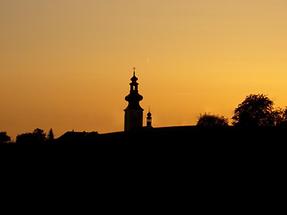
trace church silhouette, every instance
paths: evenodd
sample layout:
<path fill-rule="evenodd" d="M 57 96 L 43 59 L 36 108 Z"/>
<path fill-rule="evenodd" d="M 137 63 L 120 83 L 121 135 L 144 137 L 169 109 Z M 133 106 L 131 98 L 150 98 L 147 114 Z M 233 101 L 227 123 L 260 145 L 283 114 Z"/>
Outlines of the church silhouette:
<path fill-rule="evenodd" d="M 124 125 L 124 129 L 126 132 L 139 129 L 143 127 L 143 114 L 144 110 L 140 105 L 140 101 L 144 100 L 143 99 L 143 96 L 139 94 L 138 85 L 138 79 L 136 76 L 135 67 L 134 69 L 133 76 L 131 79 L 130 87 L 130 91 L 129 95 L 126 96 L 125 99 L 128 103 L 128 104 L 127 108 L 123 111 L 125 111 L 125 115 L 124 120 L 125 118 Z M 152 126 L 152 115 L 149 110 L 147 117 L 147 126 L 145 127 L 151 128 Z"/>

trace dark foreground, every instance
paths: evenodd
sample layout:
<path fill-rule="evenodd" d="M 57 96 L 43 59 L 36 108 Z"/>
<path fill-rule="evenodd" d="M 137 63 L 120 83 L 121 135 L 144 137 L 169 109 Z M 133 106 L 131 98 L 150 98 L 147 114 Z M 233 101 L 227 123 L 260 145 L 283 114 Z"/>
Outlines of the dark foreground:
<path fill-rule="evenodd" d="M 20 160 L 25 161 L 30 159 L 33 165 L 40 161 L 57 162 L 60 160 L 73 167 L 80 166 L 100 165 L 108 163 L 115 165 L 126 166 L 135 165 L 139 162 L 143 164 L 149 163 L 153 165 L 156 160 L 157 165 L 152 168 L 161 169 L 162 165 L 174 168 L 182 168 L 188 166 L 188 171 L 193 171 L 192 168 L 205 166 L 202 171 L 211 166 L 218 169 L 222 166 L 228 166 L 229 170 L 233 169 L 237 166 L 244 164 L 245 168 L 255 171 L 259 168 L 277 168 L 286 163 L 287 147 L 287 128 L 240 129 L 232 127 L 217 129 L 206 129 L 190 126 L 192 127 L 177 127 L 146 129 L 128 133 L 122 132 L 104 134 L 81 132 L 68 132 L 59 138 L 50 143 L 42 144 L 12 144 L 15 145 L 21 145 L 20 150 L 13 150 L 10 155 L 6 150 L 0 150 L 0 157 L 7 157 L 6 161 Z M 33 145 L 33 147 L 28 147 L 25 145 Z M 124 165 L 121 163 L 126 160 Z M 56 148 L 61 150 L 53 150 Z M 67 167 L 60 167 L 64 169 Z"/>

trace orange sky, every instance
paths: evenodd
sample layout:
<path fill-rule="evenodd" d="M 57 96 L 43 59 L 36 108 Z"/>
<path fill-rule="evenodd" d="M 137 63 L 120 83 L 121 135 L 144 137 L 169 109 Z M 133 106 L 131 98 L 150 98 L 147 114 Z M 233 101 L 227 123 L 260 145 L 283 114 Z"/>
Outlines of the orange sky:
<path fill-rule="evenodd" d="M 13 138 L 18 133 L 30 131 L 37 127 L 47 130 L 53 127 L 57 136 L 68 130 L 109 132 L 123 130 L 123 110 L 126 105 L 124 97 L 129 91 L 129 80 L 132 73 L 132 67 L 137 67 L 141 93 L 144 97 L 142 107 L 146 110 L 151 107 L 154 117 L 154 126 L 188 125 L 194 124 L 200 113 L 214 113 L 230 117 L 235 107 L 250 93 L 264 93 L 274 100 L 277 106 L 287 106 L 286 92 L 287 88 L 287 0 L 116 0 L 0 0 L 0 95 L 2 100 L 0 111 L 0 130 L 7 131 Z"/>

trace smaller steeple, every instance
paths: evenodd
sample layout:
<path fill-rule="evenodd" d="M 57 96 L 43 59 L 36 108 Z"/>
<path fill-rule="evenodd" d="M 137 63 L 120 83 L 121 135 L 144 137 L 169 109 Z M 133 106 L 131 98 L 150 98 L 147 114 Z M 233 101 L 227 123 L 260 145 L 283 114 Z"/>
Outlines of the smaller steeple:
<path fill-rule="evenodd" d="M 149 109 L 149 112 L 147 114 L 147 128 L 152 128 L 152 115 Z"/>

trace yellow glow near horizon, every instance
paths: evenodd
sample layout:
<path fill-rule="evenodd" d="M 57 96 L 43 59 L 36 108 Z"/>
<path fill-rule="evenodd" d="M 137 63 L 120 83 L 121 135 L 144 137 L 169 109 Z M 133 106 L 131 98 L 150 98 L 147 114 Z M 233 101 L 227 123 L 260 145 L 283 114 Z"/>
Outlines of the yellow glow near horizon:
<path fill-rule="evenodd" d="M 137 66 L 141 94 L 145 97 L 141 105 L 146 111 L 150 105 L 154 117 L 153 122 L 155 126 L 193 125 L 201 113 L 213 113 L 230 117 L 235 107 L 250 93 L 266 93 L 279 107 L 287 106 L 286 90 L 287 72 L 287 1 L 281 0 L 144 0 L 0 0 L 0 81 L 1 110 L 0 115 L 0 129 L 13 136 L 19 133 L 30 131 L 37 127 L 47 130 L 53 128 L 57 136 L 68 130 L 109 132 L 123 130 L 123 110 L 126 105 L 124 98 L 128 93 L 132 67 Z"/>

